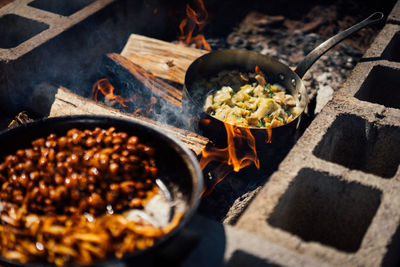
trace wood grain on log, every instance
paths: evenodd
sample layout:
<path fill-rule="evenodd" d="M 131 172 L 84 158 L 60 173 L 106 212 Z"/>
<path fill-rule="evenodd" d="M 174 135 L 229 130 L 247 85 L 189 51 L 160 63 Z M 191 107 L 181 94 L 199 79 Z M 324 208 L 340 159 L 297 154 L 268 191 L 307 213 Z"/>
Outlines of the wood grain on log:
<path fill-rule="evenodd" d="M 186 71 L 189 66 L 194 60 L 208 52 L 209 51 L 194 48 L 186 47 L 182 45 L 167 42 L 135 34 L 131 34 L 127 43 L 121 53 L 121 55 L 132 61 L 134 63 L 142 67 L 147 71 L 158 77 L 176 82 L 177 83 L 183 84 Z"/>
<path fill-rule="evenodd" d="M 140 66 L 134 63 L 123 56 L 115 53 L 111 53 L 104 57 L 102 64 L 102 69 L 108 74 L 113 74 L 115 82 L 123 84 L 131 83 L 134 84 L 138 81 L 142 83 L 146 89 L 150 90 L 151 94 L 162 98 L 172 104 L 178 107 L 181 107 L 182 95 L 182 91 L 169 84 L 161 79 L 156 77 L 151 73 L 147 71 Z"/>
<path fill-rule="evenodd" d="M 196 133 L 159 123 L 145 117 L 132 114 L 124 113 L 119 110 L 108 107 L 77 95 L 62 87 L 59 87 L 56 92 L 54 101 L 51 106 L 49 116 L 50 117 L 70 115 L 90 114 L 116 116 L 126 118 L 135 121 L 145 122 L 151 125 L 151 127 L 157 128 L 166 133 L 179 139 L 198 156 L 205 147 L 209 141 L 208 139 L 197 134 Z"/>

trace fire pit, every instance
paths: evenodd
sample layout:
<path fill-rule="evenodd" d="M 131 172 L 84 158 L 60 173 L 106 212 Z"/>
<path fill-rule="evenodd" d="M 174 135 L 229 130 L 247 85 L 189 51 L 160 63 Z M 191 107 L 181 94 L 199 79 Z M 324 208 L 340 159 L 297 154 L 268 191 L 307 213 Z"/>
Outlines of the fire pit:
<path fill-rule="evenodd" d="M 385 3 L 365 3 L 355 0 L 341 1 L 334 4 L 324 1 L 317 5 L 313 2 L 285 1 L 273 4 L 235 2 L 234 9 L 231 2 L 170 1 L 167 6 L 154 1 L 144 3 L 121 0 L 68 1 L 56 6 L 49 1 L 0 1 L 0 34 L 10 36 L 0 41 L 0 80 L 3 128 L 23 109 L 32 118 L 73 114 L 102 114 L 119 116 L 147 122 L 181 139 L 200 159 L 202 150 L 213 145 L 192 122 L 190 110 L 182 112 L 182 85 L 187 65 L 211 49 L 246 49 L 269 55 L 292 67 L 296 66 L 311 49 L 340 30 L 352 25 L 376 11 L 390 14 L 386 23 L 364 30 L 321 58 L 304 78 L 305 86 L 310 89 L 310 118 L 291 141 L 278 148 L 258 150 L 261 172 L 253 163 L 235 173 L 231 167 L 214 161 L 205 167 L 204 173 L 209 182 L 199 208 L 199 213 L 173 242 L 159 251 L 152 264 L 168 263 L 186 266 L 296 265 L 322 266 L 326 264 L 395 265 L 399 262 L 395 251 L 399 244 L 398 183 L 399 123 L 399 97 L 396 93 L 399 55 L 396 49 L 399 41 L 399 3 L 393 9 L 394 1 Z M 18 117 L 14 124 L 26 121 Z"/>

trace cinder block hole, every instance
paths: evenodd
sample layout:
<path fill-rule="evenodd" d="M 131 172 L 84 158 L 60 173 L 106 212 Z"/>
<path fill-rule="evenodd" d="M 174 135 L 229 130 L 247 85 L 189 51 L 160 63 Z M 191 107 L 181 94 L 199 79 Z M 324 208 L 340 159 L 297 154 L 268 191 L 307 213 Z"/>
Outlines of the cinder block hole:
<path fill-rule="evenodd" d="M 400 44 L 400 32 L 397 32 L 387 46 L 382 54 L 382 57 L 387 60 L 391 61 L 400 62 L 400 48 L 399 50 Z"/>
<path fill-rule="evenodd" d="M 279 201 L 268 221 L 272 226 L 277 227 L 296 235 L 306 241 L 315 241 L 338 249 L 347 252 L 356 252 L 360 247 L 363 238 L 380 204 L 381 198 L 381 192 L 375 188 L 369 187 L 353 182 L 346 182 L 335 176 L 331 176 L 324 172 L 318 172 L 311 169 L 302 169 Z"/>
<path fill-rule="evenodd" d="M 382 66 L 375 66 L 371 71 L 363 83 L 358 91 L 355 95 L 356 98 L 361 100 L 384 105 L 384 106 L 389 107 L 396 108 L 400 108 L 400 79 L 398 79 L 400 74 L 400 70 L 388 67 Z"/>
<path fill-rule="evenodd" d="M 235 250 L 228 262 L 223 266 L 228 267 L 239 267 L 248 266 L 267 267 L 283 267 L 266 259 L 264 259 L 258 258 L 257 256 L 253 255 L 241 250 Z"/>
<path fill-rule="evenodd" d="M 36 0 L 28 4 L 30 6 L 47 11 L 65 16 L 69 16 L 80 10 L 85 7 L 91 3 L 95 1 L 96 0 L 60 0 L 56 1 L 52 0 Z"/>
<path fill-rule="evenodd" d="M 384 257 L 381 266 L 400 266 L 400 253 L 399 255 L 400 247 L 400 224 L 397 228 L 397 229 L 393 235 L 392 234 L 390 242 L 387 247 L 387 252 Z"/>
<path fill-rule="evenodd" d="M 351 169 L 355 169 L 374 174 L 384 178 L 391 178 L 396 174 L 400 161 L 400 127 L 376 125 L 365 120 L 357 116 L 348 114 L 343 114 L 338 116 L 314 150 L 313 154 L 319 158 L 339 164 Z"/>
<path fill-rule="evenodd" d="M 41 32 L 49 28 L 47 24 L 36 21 L 16 15 L 12 14 L 8 14 L 0 17 L 0 48 L 4 48 L 6 49 L 15 47 L 32 37 Z"/>

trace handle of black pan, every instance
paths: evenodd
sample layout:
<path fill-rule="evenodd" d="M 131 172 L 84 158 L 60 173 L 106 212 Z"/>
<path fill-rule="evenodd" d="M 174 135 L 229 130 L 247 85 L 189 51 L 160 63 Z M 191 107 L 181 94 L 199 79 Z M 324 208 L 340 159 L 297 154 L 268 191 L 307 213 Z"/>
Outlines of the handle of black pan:
<path fill-rule="evenodd" d="M 318 59 L 329 50 L 337 44 L 352 34 L 373 23 L 379 22 L 385 15 L 381 12 L 375 12 L 367 18 L 359 23 L 341 32 L 330 38 L 321 44 L 308 54 L 303 60 L 296 68 L 295 71 L 301 79 L 304 75 L 313 64 Z"/>

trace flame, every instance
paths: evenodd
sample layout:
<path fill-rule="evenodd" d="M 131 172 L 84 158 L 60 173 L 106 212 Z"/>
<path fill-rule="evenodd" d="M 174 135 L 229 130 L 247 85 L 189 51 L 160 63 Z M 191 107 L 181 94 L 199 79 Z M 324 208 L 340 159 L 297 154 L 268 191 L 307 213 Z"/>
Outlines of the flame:
<path fill-rule="evenodd" d="M 90 98 L 98 102 L 98 93 L 101 92 L 104 96 L 107 99 L 111 102 L 117 102 L 127 109 L 126 103 L 130 102 L 137 103 L 144 107 L 144 110 L 139 108 L 134 111 L 133 114 L 138 115 L 149 115 L 152 111 L 154 107 L 157 102 L 157 97 L 151 96 L 149 100 L 142 99 L 144 98 L 139 95 L 135 94 L 127 98 L 123 98 L 122 96 L 115 94 L 115 87 L 111 84 L 107 78 L 102 78 L 94 83 L 91 94 Z"/>
<path fill-rule="evenodd" d="M 196 0 L 200 10 L 197 13 L 188 3 L 186 6 L 186 13 L 187 17 L 183 19 L 179 25 L 179 27 L 181 34 L 178 39 L 183 41 L 184 44 L 189 45 L 193 43 L 198 48 L 203 48 L 211 52 L 211 47 L 207 42 L 202 34 L 199 34 L 193 37 L 193 33 L 197 26 L 199 31 L 203 29 L 207 22 L 208 18 L 208 13 L 205 7 L 203 0 Z"/>
<path fill-rule="evenodd" d="M 258 74 L 262 74 L 262 72 L 257 64 L 255 67 L 255 72 Z"/>
<path fill-rule="evenodd" d="M 272 143 L 272 127 L 269 127 L 265 130 L 267 130 L 267 133 L 268 137 L 266 141 L 266 143 Z"/>
<path fill-rule="evenodd" d="M 114 94 L 114 90 L 115 90 L 114 86 L 111 84 L 107 78 L 103 78 L 95 82 L 92 88 L 91 97 L 93 99 L 97 102 L 98 92 L 100 91 L 105 97 L 107 99 L 111 102 L 115 101 L 119 103 L 124 107 L 128 107 L 127 106 L 123 97 Z"/>
<path fill-rule="evenodd" d="M 224 122 L 225 127 L 227 134 L 227 147 L 222 149 L 214 147 L 204 149 L 202 152 L 202 156 L 200 160 L 200 166 L 203 170 L 210 162 L 215 161 L 220 162 L 220 164 L 215 171 L 218 176 L 217 180 L 207 192 L 203 192 L 207 195 L 213 190 L 215 186 L 227 176 L 232 171 L 238 172 L 243 168 L 253 164 L 259 169 L 260 165 L 256 150 L 256 146 L 255 139 L 249 128 L 243 127 L 238 127 L 228 123 Z"/>

